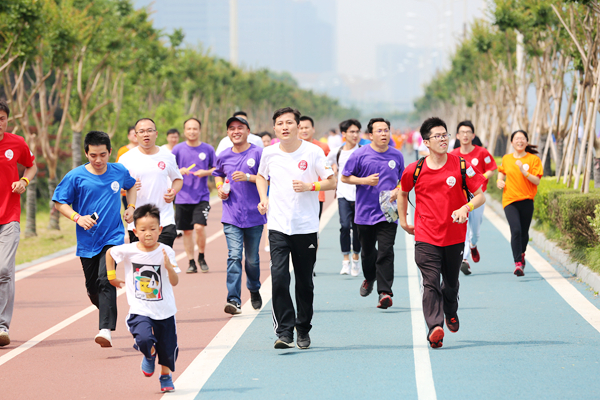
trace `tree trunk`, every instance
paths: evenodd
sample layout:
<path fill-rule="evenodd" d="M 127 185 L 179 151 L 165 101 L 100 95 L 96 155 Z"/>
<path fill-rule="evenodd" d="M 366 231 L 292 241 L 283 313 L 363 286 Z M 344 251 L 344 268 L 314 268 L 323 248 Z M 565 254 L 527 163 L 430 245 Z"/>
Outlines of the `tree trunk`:
<path fill-rule="evenodd" d="M 53 200 L 52 202 L 52 198 L 58 182 L 57 178 L 48 178 L 48 192 L 50 200 L 49 201 L 50 216 L 48 229 L 53 230 L 60 230 L 59 220 L 60 214 L 56 208 Z"/>
<path fill-rule="evenodd" d="M 37 196 L 37 179 L 35 178 L 30 181 L 30 182 L 27 188 L 26 195 L 26 219 L 25 236 L 26 238 L 33 237 L 37 236 L 36 227 Z"/>
<path fill-rule="evenodd" d="M 73 131 L 72 136 L 72 169 L 73 169 L 81 165 L 82 161 L 81 152 L 81 139 L 82 133 L 79 131 Z"/>

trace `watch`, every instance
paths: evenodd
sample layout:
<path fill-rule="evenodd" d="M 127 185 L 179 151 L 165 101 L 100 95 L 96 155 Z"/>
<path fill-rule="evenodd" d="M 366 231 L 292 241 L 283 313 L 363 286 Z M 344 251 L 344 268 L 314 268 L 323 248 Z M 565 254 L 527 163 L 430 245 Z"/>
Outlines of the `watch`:
<path fill-rule="evenodd" d="M 247 181 L 250 181 L 250 176 L 252 176 L 248 173 L 244 174 L 246 175 Z"/>

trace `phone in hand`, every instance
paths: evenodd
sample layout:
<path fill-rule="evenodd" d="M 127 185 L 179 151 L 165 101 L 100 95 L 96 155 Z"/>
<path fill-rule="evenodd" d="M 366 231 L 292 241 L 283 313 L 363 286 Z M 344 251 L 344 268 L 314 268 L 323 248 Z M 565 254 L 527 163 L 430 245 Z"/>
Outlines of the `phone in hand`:
<path fill-rule="evenodd" d="M 97 221 L 98 217 L 98 215 L 95 211 L 91 216 L 91 218 L 95 221 Z"/>

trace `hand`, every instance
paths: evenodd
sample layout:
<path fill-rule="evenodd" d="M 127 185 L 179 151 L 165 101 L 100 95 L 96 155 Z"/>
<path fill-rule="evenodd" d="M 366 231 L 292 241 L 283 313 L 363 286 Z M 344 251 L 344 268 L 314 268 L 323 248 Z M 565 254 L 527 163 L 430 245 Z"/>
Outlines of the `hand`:
<path fill-rule="evenodd" d="M 21 194 L 25 192 L 26 188 L 25 182 L 22 179 L 18 181 L 12 183 L 11 188 L 12 186 L 12 192 L 15 193 Z"/>
<path fill-rule="evenodd" d="M 520 172 L 524 175 L 527 174 L 527 170 L 526 172 L 523 168 L 523 162 L 522 164 L 521 160 L 518 160 L 514 163 L 519 167 Z"/>
<path fill-rule="evenodd" d="M 229 194 L 224 192 L 222 189 L 222 186 L 217 189 L 218 191 L 218 197 L 222 200 L 226 200 L 229 196 Z"/>
<path fill-rule="evenodd" d="M 135 185 L 134 185 L 137 190 L 137 191 L 141 190 L 142 184 L 140 179 L 138 178 L 136 181 Z"/>
<path fill-rule="evenodd" d="M 174 200 L 176 193 L 174 189 L 171 188 L 167 190 L 167 191 L 163 197 L 166 203 L 170 203 Z"/>
<path fill-rule="evenodd" d="M 293 187 L 295 192 L 302 192 L 309 191 L 312 189 L 312 185 L 298 180 L 293 180 Z"/>
<path fill-rule="evenodd" d="M 234 181 L 238 182 L 243 181 L 247 181 L 247 179 L 246 174 L 240 171 L 236 171 L 231 176 Z"/>
<path fill-rule="evenodd" d="M 125 210 L 124 214 L 124 218 L 127 223 L 132 223 L 133 221 L 133 217 L 134 209 L 133 207 L 129 207 Z"/>
<path fill-rule="evenodd" d="M 190 174 L 190 170 L 189 172 L 188 168 L 180 168 L 180 172 L 183 176 L 188 175 Z"/>
<path fill-rule="evenodd" d="M 268 200 L 266 201 L 262 201 L 258 204 L 257 208 L 261 215 L 264 215 L 268 210 Z"/>
<path fill-rule="evenodd" d="M 164 262 L 165 266 L 168 270 L 173 269 L 173 265 L 172 265 L 170 260 L 164 248 L 162 249 L 164 260 Z"/>
<path fill-rule="evenodd" d="M 379 173 L 376 173 L 364 178 L 363 179 L 364 183 L 363 184 L 371 186 L 375 186 L 378 184 L 379 180 Z"/>
<path fill-rule="evenodd" d="M 467 208 L 463 206 L 458 209 L 452 212 L 451 216 L 454 222 L 461 224 L 466 222 L 468 219 L 468 213 Z"/>
<path fill-rule="evenodd" d="M 401 225 L 402 229 L 404 229 L 408 234 L 413 235 L 414 235 L 414 226 L 412 225 Z"/>
<path fill-rule="evenodd" d="M 109 281 L 111 285 L 117 288 L 122 288 L 125 286 L 125 282 L 124 281 L 117 278 L 114 279 Z"/>
<path fill-rule="evenodd" d="M 398 192 L 399 194 L 400 188 L 399 190 L 398 188 L 391 191 L 390 202 L 396 201 L 398 197 Z"/>
<path fill-rule="evenodd" d="M 84 216 L 80 216 L 76 223 L 80 226 L 86 230 L 88 230 L 92 228 L 92 227 L 98 223 L 94 220 L 88 215 Z"/>
<path fill-rule="evenodd" d="M 498 189 L 499 189 L 503 190 L 506 184 L 504 180 L 499 179 L 498 181 L 497 179 L 497 185 Z"/>

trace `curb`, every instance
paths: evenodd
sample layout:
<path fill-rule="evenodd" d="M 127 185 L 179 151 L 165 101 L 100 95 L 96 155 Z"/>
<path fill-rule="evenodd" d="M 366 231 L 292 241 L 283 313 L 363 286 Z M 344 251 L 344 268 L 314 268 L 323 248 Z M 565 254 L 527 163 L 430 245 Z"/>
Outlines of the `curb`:
<path fill-rule="evenodd" d="M 592 270 L 588 267 L 580 263 L 572 261 L 569 256 L 569 252 L 561 248 L 556 244 L 548 239 L 543 233 L 531 228 L 530 231 L 530 238 L 536 246 L 540 250 L 547 254 L 550 258 L 586 284 L 591 287 L 594 292 L 600 292 L 600 275 Z M 504 217 L 503 209 L 501 204 L 486 193 L 486 206 L 488 206 L 499 216 Z"/>

